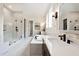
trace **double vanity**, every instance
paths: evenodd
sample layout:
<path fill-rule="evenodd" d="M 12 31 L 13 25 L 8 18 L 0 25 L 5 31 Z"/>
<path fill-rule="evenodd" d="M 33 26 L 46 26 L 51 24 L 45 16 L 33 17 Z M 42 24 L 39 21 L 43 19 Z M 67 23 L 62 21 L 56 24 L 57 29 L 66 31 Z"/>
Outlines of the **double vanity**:
<path fill-rule="evenodd" d="M 41 35 L 42 39 L 40 38 L 43 42 L 42 44 L 41 40 L 39 44 L 37 43 L 32 41 L 35 41 L 33 40 L 32 39 L 31 44 L 36 44 L 37 45 L 38 44 L 38 46 L 35 46 L 34 49 L 38 49 L 34 51 L 39 52 L 42 52 L 42 55 L 45 56 L 78 56 L 79 54 L 79 45 L 73 42 L 70 43 L 70 44 L 66 42 L 65 42 L 62 40 L 52 37 L 45 35 Z M 39 49 L 38 48 L 38 47 L 42 48 L 42 51 Z M 40 47 L 40 43 L 41 45 L 43 47 Z M 37 41 L 39 41 L 38 38 Z M 39 37 L 40 37 L 40 36 L 39 35 Z M 35 40 L 36 40 L 36 39 L 35 38 Z M 33 47 L 32 46 L 32 48 L 33 48 Z M 39 54 L 40 54 L 41 53 L 39 53 Z"/>

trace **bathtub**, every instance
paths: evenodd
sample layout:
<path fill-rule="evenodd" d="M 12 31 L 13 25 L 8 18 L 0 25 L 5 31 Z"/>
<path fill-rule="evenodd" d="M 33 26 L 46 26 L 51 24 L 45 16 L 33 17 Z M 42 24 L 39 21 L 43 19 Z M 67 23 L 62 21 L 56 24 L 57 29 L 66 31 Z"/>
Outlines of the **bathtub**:
<path fill-rule="evenodd" d="M 26 38 L 28 39 L 23 39 L 19 40 L 15 43 L 13 43 L 13 44 L 9 46 L 9 43 L 5 43 L 2 45 L 0 45 L 0 56 L 25 56 L 27 54 L 28 50 L 25 48 L 29 47 L 27 46 L 30 45 L 31 38 Z M 27 51 L 26 52 L 26 50 L 27 50 Z M 29 51 L 29 53 L 30 53 L 30 52 Z"/>

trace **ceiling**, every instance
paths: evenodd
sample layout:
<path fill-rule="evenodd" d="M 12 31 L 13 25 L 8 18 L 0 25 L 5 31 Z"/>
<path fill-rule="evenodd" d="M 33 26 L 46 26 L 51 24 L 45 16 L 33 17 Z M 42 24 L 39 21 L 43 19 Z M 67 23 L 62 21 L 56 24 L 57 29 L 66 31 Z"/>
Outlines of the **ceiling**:
<path fill-rule="evenodd" d="M 9 4 L 10 3 L 6 4 L 5 5 L 14 10 L 22 11 L 24 15 L 25 14 L 27 16 L 45 16 L 45 15 L 47 12 L 51 4 L 49 3 L 11 3 Z"/>

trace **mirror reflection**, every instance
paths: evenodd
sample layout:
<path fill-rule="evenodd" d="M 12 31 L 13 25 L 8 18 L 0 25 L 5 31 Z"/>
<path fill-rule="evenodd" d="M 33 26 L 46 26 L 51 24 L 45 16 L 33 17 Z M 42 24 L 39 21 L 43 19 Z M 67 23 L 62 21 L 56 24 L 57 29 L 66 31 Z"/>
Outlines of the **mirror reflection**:
<path fill-rule="evenodd" d="M 59 21 L 60 25 L 59 28 L 60 26 L 60 30 L 73 30 L 78 31 L 79 29 L 79 15 L 78 17 L 79 13 L 79 9 L 78 8 L 79 4 L 73 3 L 75 4 L 71 3 L 68 3 L 64 4 L 64 3 L 59 6 L 61 7 L 59 11 L 60 11 L 60 16 L 59 14 L 60 18 L 60 23 Z"/>

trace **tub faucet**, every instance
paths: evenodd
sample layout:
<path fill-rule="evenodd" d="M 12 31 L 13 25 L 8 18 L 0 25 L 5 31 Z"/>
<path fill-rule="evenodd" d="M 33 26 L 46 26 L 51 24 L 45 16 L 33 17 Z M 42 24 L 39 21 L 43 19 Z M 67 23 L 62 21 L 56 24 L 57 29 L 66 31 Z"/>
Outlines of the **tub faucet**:
<path fill-rule="evenodd" d="M 11 43 L 13 42 L 9 41 L 9 46 L 13 44 Z"/>

